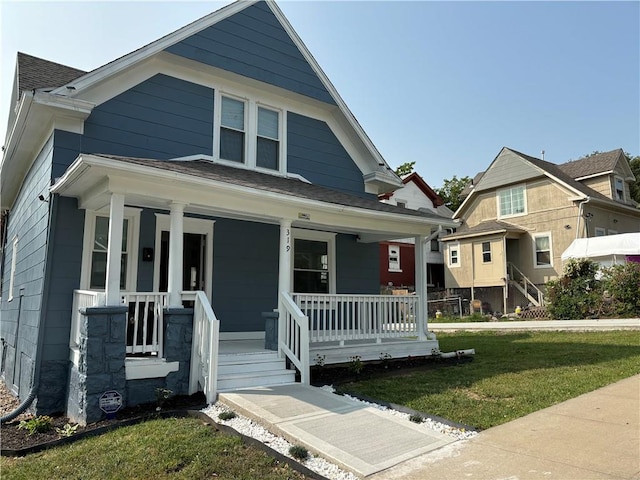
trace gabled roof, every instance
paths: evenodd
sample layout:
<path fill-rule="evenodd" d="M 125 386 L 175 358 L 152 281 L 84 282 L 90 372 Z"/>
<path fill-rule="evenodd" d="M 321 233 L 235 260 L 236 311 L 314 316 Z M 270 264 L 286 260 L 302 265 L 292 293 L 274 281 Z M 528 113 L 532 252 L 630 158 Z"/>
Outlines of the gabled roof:
<path fill-rule="evenodd" d="M 444 201 L 442 199 L 424 180 L 416 171 L 402 177 L 402 183 L 405 185 L 412 182 L 416 185 L 429 200 L 433 203 L 434 207 L 444 205 Z M 389 200 L 394 194 L 394 192 L 388 192 L 377 196 L 381 200 Z"/>
<path fill-rule="evenodd" d="M 620 158 L 624 153 L 622 149 L 618 149 L 607 152 L 599 153 L 580 159 L 568 162 L 558 165 L 560 169 L 572 178 L 577 179 L 593 176 L 605 174 L 612 172 Z"/>
<path fill-rule="evenodd" d="M 23 53 L 18 51 L 17 58 L 17 87 L 19 92 L 26 90 L 31 90 L 45 88 L 56 88 L 67 84 L 67 83 L 80 77 L 86 73 L 85 71 L 70 67 Z"/>

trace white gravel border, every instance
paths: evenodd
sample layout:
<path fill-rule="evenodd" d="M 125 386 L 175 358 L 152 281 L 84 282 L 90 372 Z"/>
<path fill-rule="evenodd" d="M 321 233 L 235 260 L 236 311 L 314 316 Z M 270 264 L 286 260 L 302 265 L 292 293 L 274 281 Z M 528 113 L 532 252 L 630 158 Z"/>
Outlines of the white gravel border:
<path fill-rule="evenodd" d="M 240 433 L 258 440 L 278 452 L 290 458 L 289 450 L 292 444 L 283 438 L 273 434 L 263 427 L 252 420 L 239 414 L 233 419 L 225 421 L 219 419 L 218 415 L 223 412 L 232 411 L 226 406 L 218 402 L 201 411 L 218 423 L 228 426 Z M 308 459 L 302 462 L 309 469 L 331 480 L 358 480 L 357 476 L 320 457 L 314 455 L 310 452 Z M 420 425 L 427 429 L 453 437 L 457 440 L 467 439 L 476 436 L 478 432 L 457 428 L 426 417 Z M 354 402 L 365 404 L 391 415 L 409 420 L 410 415 L 381 405 L 364 401 L 348 395 L 343 396 Z M 335 394 L 333 386 L 325 386 L 321 389 Z"/>

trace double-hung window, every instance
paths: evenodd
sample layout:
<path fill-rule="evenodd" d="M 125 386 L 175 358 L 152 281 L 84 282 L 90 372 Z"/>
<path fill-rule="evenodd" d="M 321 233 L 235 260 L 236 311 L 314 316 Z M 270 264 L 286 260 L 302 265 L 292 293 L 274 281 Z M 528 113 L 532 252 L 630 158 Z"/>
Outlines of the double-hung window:
<path fill-rule="evenodd" d="M 454 244 L 448 244 L 448 250 L 449 254 L 448 257 L 449 263 L 449 267 L 460 267 L 460 245 L 457 243 Z"/>
<path fill-rule="evenodd" d="M 299 293 L 335 293 L 335 236 L 331 234 L 293 229 L 293 264 L 292 279 L 293 291 Z"/>
<path fill-rule="evenodd" d="M 280 149 L 279 134 L 279 112 L 262 107 L 258 107 L 257 137 L 256 158 L 256 166 L 273 170 L 279 170 L 279 153 Z"/>
<path fill-rule="evenodd" d="M 400 253 L 400 245 L 388 245 L 388 271 L 393 272 L 401 272 Z"/>
<path fill-rule="evenodd" d="M 526 214 L 525 189 L 524 185 L 523 185 L 513 187 L 504 189 L 498 191 L 499 217 L 506 217 Z"/>
<path fill-rule="evenodd" d="M 96 216 L 91 256 L 90 279 L 89 289 L 104 289 L 106 282 L 107 252 L 108 248 L 109 218 L 104 216 Z M 128 260 L 128 219 L 124 219 L 123 223 L 122 242 L 121 268 L 120 275 L 120 288 L 125 290 L 126 286 Z"/>
<path fill-rule="evenodd" d="M 614 180 L 615 200 L 621 201 L 625 201 L 624 186 L 624 180 L 620 177 L 615 177 Z"/>
<path fill-rule="evenodd" d="M 552 266 L 552 254 L 551 233 L 543 233 L 533 236 L 534 244 L 534 266 L 537 268 Z"/>
<path fill-rule="evenodd" d="M 491 243 L 489 242 L 482 242 L 482 258 L 483 263 L 490 263 L 491 261 Z"/>
<path fill-rule="evenodd" d="M 245 163 L 245 102 L 228 97 L 221 97 L 221 104 L 220 148 L 220 159 L 241 163 Z"/>

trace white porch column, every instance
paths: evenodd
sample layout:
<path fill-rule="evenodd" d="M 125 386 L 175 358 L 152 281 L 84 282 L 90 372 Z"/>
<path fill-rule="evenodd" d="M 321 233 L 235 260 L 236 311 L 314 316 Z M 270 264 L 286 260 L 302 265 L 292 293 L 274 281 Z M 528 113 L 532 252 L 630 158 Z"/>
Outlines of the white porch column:
<path fill-rule="evenodd" d="M 291 261 L 293 246 L 292 242 L 291 219 L 280 219 L 279 263 L 278 292 L 278 306 L 281 316 L 283 312 L 281 304 L 281 297 L 284 292 L 290 293 L 292 289 L 291 282 Z M 278 343 L 283 339 L 285 334 L 284 330 L 285 326 L 285 322 L 280 318 L 278 324 Z M 278 349 L 281 355 L 283 353 Z"/>
<path fill-rule="evenodd" d="M 121 305 L 120 290 L 121 262 L 122 252 L 122 241 L 124 210 L 124 194 L 112 193 L 110 201 L 110 212 L 108 237 L 105 293 L 106 305 L 111 306 Z"/>
<path fill-rule="evenodd" d="M 416 324 L 419 341 L 428 339 L 426 333 L 427 323 L 427 285 L 426 264 L 425 243 L 426 237 L 422 236 L 415 236 L 415 292 L 418 299 L 416 315 Z"/>
<path fill-rule="evenodd" d="M 181 293 L 183 285 L 183 233 L 184 229 L 183 222 L 183 216 L 185 204 L 177 203 L 171 203 L 170 208 L 170 224 L 169 247 L 168 284 L 168 307 L 182 307 Z"/>

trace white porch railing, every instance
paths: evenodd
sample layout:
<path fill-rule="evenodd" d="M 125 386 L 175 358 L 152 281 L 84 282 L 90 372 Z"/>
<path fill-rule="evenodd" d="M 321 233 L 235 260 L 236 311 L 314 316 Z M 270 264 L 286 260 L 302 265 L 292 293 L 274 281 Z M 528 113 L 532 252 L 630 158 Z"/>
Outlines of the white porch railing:
<path fill-rule="evenodd" d="M 129 306 L 126 334 L 127 341 L 126 354 L 139 354 L 137 353 L 156 355 L 161 359 L 163 352 L 163 329 L 164 323 L 163 310 L 167 302 L 167 293 L 159 292 L 121 292 L 122 303 Z"/>
<path fill-rule="evenodd" d="M 284 322 L 280 330 L 281 333 L 279 341 L 280 348 L 283 352 L 300 371 L 302 384 L 309 384 L 309 319 L 300 309 L 289 294 L 285 292 L 281 296 L 281 303 L 280 322 Z"/>
<path fill-rule="evenodd" d="M 191 360 L 191 369 L 189 385 L 189 395 L 198 391 L 198 383 L 201 384 L 208 403 L 215 402 L 217 387 L 217 382 L 219 339 L 220 322 L 216 317 L 204 291 L 197 291 L 195 296 L 194 309 L 194 324 Z"/>
<path fill-rule="evenodd" d="M 373 339 L 380 343 L 383 338 L 397 338 L 417 335 L 416 314 L 418 303 L 418 297 L 411 295 L 343 295 L 321 294 L 301 294 L 295 293 L 292 298 L 300 310 L 309 320 L 309 334 L 311 343 L 324 342 L 338 342 L 342 345 L 345 341 L 356 340 L 369 340 Z"/>
<path fill-rule="evenodd" d="M 80 325 L 81 315 L 80 310 L 86 308 L 105 304 L 105 296 L 104 292 L 85 290 L 75 290 L 73 295 L 72 312 L 70 338 L 70 347 L 73 349 L 78 349 L 80 342 Z"/>

